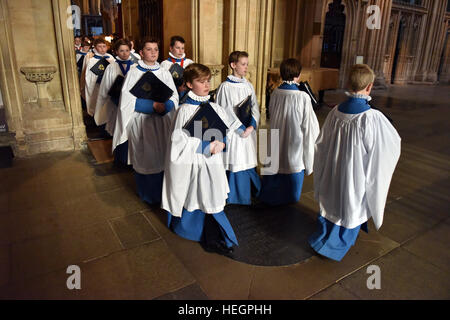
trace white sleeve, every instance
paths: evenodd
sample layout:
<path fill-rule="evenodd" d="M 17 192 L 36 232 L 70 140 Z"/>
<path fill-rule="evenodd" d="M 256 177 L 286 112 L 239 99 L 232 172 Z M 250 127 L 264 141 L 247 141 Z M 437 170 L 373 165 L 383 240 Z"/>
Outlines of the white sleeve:
<path fill-rule="evenodd" d="M 323 174 L 324 169 L 324 165 L 326 162 L 326 157 L 328 149 L 328 145 L 330 140 L 328 136 L 332 131 L 330 124 L 334 109 L 333 108 L 328 114 L 316 140 L 314 148 L 314 157 L 313 168 L 314 176 L 313 174 L 314 186 L 314 198 L 319 202 L 319 195 L 320 185 Z"/>
<path fill-rule="evenodd" d="M 304 108 L 303 117 L 301 128 L 304 135 L 303 138 L 303 162 L 305 166 L 305 171 L 306 175 L 310 175 L 313 171 L 314 161 L 314 154 L 315 144 L 320 132 L 319 124 L 311 103 L 311 99 L 307 95 L 302 95 L 303 105 Z"/>
<path fill-rule="evenodd" d="M 116 123 L 114 132 L 113 143 L 113 151 L 115 147 L 127 141 L 128 139 L 126 127 L 127 127 L 128 123 L 133 116 L 135 108 L 136 97 L 129 92 L 132 88 L 139 78 L 134 77 L 130 69 L 125 78 L 121 93 L 119 105 L 119 109 L 117 113 Z"/>
<path fill-rule="evenodd" d="M 109 115 L 109 109 L 104 105 L 109 101 L 110 97 L 109 97 L 108 93 L 113 84 L 115 80 L 116 74 L 114 71 L 115 65 L 109 64 L 106 69 L 102 80 L 99 87 L 99 92 L 97 98 L 95 109 L 94 118 L 96 124 L 101 125 L 107 123 Z"/>
<path fill-rule="evenodd" d="M 174 110 L 177 110 L 178 108 L 179 101 L 179 97 L 177 89 L 173 79 L 170 73 L 170 72 L 167 71 L 166 78 L 167 76 L 167 84 L 172 91 L 173 91 L 172 95 L 169 99 L 174 103 Z"/>
<path fill-rule="evenodd" d="M 193 137 L 189 137 L 182 129 L 183 126 L 188 120 L 181 109 L 176 112 L 176 117 L 174 123 L 174 131 L 171 133 L 169 154 L 166 158 L 166 163 L 164 173 L 161 207 L 175 216 L 181 216 L 186 197 L 188 193 L 192 172 L 193 164 L 196 158 L 196 153 L 199 143 L 199 139 Z"/>
<path fill-rule="evenodd" d="M 234 111 L 234 107 L 230 101 L 227 92 L 225 82 L 219 86 L 216 96 L 215 103 L 217 104 L 225 110 L 227 117 L 229 120 L 227 126 L 229 127 L 229 131 L 233 131 L 239 129 L 242 125 L 241 121 L 238 118 Z"/>
<path fill-rule="evenodd" d="M 106 103 L 109 98 L 109 97 L 108 93 L 113 84 L 115 80 L 115 74 L 114 70 L 115 66 L 111 64 L 109 65 L 108 65 L 105 71 L 99 90 L 99 95 L 98 93 L 96 108 L 98 108 L 102 106 Z"/>
<path fill-rule="evenodd" d="M 251 99 L 252 99 L 252 116 L 255 120 L 258 127 L 259 126 L 260 116 L 259 106 L 257 100 L 256 94 L 253 86 L 250 82 L 249 85 L 251 87 L 252 95 Z"/>
<path fill-rule="evenodd" d="M 172 63 L 166 60 L 165 60 L 163 61 L 162 61 L 160 65 L 162 69 L 169 71 L 170 67 L 171 67 Z"/>
<path fill-rule="evenodd" d="M 381 227 L 383 220 L 384 209 L 392 176 L 395 168 L 400 156 L 401 148 L 401 139 L 394 127 L 391 124 L 380 112 L 373 110 L 375 112 L 374 117 L 369 118 L 364 135 L 364 145 L 368 154 L 367 160 L 366 185 L 366 197 L 369 210 L 374 221 L 375 226 L 377 230 Z"/>

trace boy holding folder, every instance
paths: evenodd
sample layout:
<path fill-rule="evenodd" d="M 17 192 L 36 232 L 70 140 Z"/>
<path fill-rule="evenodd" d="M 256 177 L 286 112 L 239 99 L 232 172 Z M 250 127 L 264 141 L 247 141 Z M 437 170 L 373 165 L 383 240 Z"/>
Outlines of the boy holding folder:
<path fill-rule="evenodd" d="M 168 212 L 168 225 L 175 233 L 184 238 L 200 242 L 206 251 L 227 255 L 231 253 L 233 245 L 238 245 L 237 240 L 232 227 L 225 214 L 224 209 L 229 190 L 222 155 L 226 140 L 226 129 L 232 127 L 234 119 L 230 118 L 222 107 L 209 101 L 209 97 L 211 73 L 208 67 L 200 64 L 192 64 L 183 72 L 186 84 L 190 90 L 186 102 L 179 108 L 175 122 L 168 152 L 164 179 L 162 199 L 162 208 Z"/>
<path fill-rule="evenodd" d="M 143 59 L 138 61 L 138 65 L 129 71 L 123 85 L 117 117 L 113 140 L 113 149 L 124 143 L 129 142 L 128 158 L 129 162 L 134 168 L 138 192 L 141 199 L 150 204 L 161 203 L 161 193 L 165 156 L 173 119 L 175 115 L 175 111 L 178 106 L 178 95 L 170 73 L 166 70 L 162 69 L 157 61 L 159 53 L 159 45 L 156 39 L 147 39 L 142 42 L 142 49 L 140 53 Z"/>

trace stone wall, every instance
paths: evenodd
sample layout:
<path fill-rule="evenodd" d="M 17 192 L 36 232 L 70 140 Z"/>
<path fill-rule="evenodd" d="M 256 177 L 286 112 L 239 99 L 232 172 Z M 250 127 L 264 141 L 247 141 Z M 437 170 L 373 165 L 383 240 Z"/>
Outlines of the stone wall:
<path fill-rule="evenodd" d="M 83 122 L 79 94 L 79 88 L 75 63 L 75 54 L 73 48 L 73 34 L 67 23 L 67 9 L 70 5 L 70 1 L 48 0 L 9 0 L 0 2 L 0 86 L 3 94 L 9 131 L 15 134 L 14 149 L 16 155 L 23 156 L 52 151 L 79 149 L 86 138 L 85 129 Z"/>
<path fill-rule="evenodd" d="M 163 0 L 163 12 L 164 48 L 162 48 L 162 57 L 167 59 L 168 55 L 171 36 L 178 35 L 182 36 L 185 40 L 185 51 L 188 58 L 192 58 L 192 37 L 191 14 L 191 1 L 187 0 Z"/>

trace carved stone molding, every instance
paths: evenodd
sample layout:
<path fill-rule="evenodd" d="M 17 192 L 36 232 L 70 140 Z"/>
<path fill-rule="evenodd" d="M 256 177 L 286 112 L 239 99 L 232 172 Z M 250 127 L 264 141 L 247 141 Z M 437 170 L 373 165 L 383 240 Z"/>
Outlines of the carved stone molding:
<path fill-rule="evenodd" d="M 52 80 L 57 70 L 56 66 L 41 66 L 37 67 L 23 67 L 19 69 L 25 76 L 28 81 L 35 83 L 37 87 L 38 97 L 38 103 L 41 108 L 46 108 L 49 104 L 49 98 L 47 90 L 46 83 Z"/>
<path fill-rule="evenodd" d="M 58 69 L 54 66 L 44 66 L 40 67 L 22 67 L 20 70 L 25 76 L 28 81 L 37 83 L 41 83 L 48 82 L 52 80 L 57 70 Z"/>
<path fill-rule="evenodd" d="M 214 77 L 220 74 L 220 73 L 224 67 L 224 65 L 207 65 L 211 71 L 212 78 L 213 77 Z"/>
<path fill-rule="evenodd" d="M 206 64 L 211 71 L 211 75 L 212 79 L 211 84 L 211 89 L 215 89 L 220 85 L 221 81 L 222 69 L 223 71 L 224 65 L 219 64 L 215 65 L 212 65 Z"/>

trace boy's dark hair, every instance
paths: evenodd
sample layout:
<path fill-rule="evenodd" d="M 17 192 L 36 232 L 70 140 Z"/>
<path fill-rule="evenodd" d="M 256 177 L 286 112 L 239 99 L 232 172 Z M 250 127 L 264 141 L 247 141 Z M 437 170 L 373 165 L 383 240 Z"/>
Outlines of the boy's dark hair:
<path fill-rule="evenodd" d="M 107 45 L 106 39 L 105 41 L 103 38 L 98 38 L 94 40 L 93 45 L 95 47 L 99 44 L 103 44 Z"/>
<path fill-rule="evenodd" d="M 280 66 L 280 74 L 283 81 L 291 81 L 295 78 L 299 76 L 302 70 L 302 68 L 301 64 L 299 60 L 292 58 L 290 58 L 283 61 Z"/>
<path fill-rule="evenodd" d="M 85 41 L 83 41 L 81 45 L 83 47 L 87 46 L 91 47 L 91 44 L 89 42 Z"/>
<path fill-rule="evenodd" d="M 183 74 L 183 78 L 185 82 L 194 83 L 192 82 L 196 79 L 207 77 L 211 78 L 211 73 L 210 69 L 206 66 L 202 64 L 194 63 L 192 63 L 185 69 Z"/>
<path fill-rule="evenodd" d="M 127 39 L 120 39 L 116 41 L 115 40 L 114 46 L 114 50 L 117 52 L 119 50 L 120 46 L 124 45 L 128 46 L 131 51 L 131 44 L 129 40 Z"/>
<path fill-rule="evenodd" d="M 80 38 L 81 40 L 81 36 L 77 35 L 73 37 L 75 38 L 73 39 Z"/>
<path fill-rule="evenodd" d="M 178 41 L 184 44 L 185 42 L 184 38 L 180 36 L 176 35 L 174 36 L 172 36 L 170 40 L 170 47 L 173 47 L 177 41 Z"/>
<path fill-rule="evenodd" d="M 240 58 L 244 57 L 248 58 L 249 56 L 247 52 L 243 51 L 233 51 L 229 56 L 228 62 L 231 68 L 231 63 L 236 63 L 238 62 Z"/>
<path fill-rule="evenodd" d="M 160 46 L 160 41 L 158 39 L 151 37 L 146 37 L 140 41 L 139 46 L 139 51 L 143 49 L 147 43 L 156 43 L 158 47 L 159 50 Z M 136 42 L 135 45 L 136 47 Z"/>

